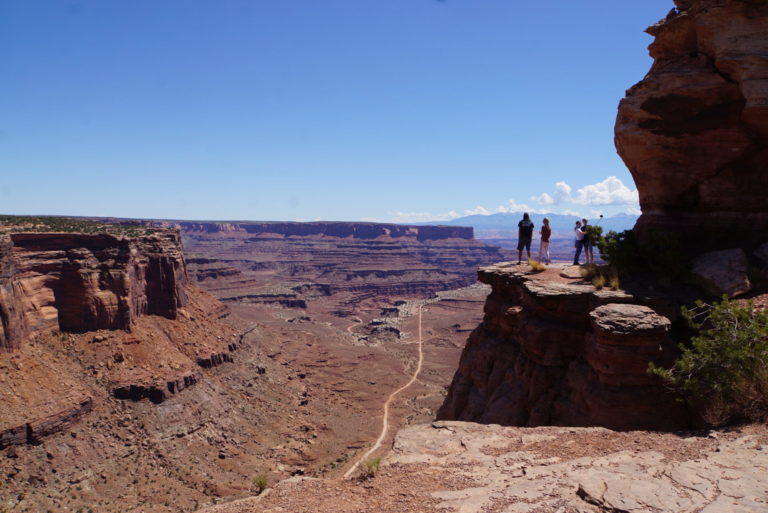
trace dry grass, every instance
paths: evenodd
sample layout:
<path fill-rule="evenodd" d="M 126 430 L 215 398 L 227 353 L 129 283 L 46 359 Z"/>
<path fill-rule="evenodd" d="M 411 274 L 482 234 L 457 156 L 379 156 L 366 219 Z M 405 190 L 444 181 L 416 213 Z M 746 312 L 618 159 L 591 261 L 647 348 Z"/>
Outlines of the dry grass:
<path fill-rule="evenodd" d="M 620 279 L 616 269 L 608 265 L 587 264 L 580 267 L 579 271 L 583 279 L 590 282 L 599 290 L 607 286 L 614 290 L 620 290 Z"/>
<path fill-rule="evenodd" d="M 534 260 L 532 259 L 528 259 L 528 263 L 534 271 L 539 272 L 546 270 L 546 266 L 542 263 Z"/>

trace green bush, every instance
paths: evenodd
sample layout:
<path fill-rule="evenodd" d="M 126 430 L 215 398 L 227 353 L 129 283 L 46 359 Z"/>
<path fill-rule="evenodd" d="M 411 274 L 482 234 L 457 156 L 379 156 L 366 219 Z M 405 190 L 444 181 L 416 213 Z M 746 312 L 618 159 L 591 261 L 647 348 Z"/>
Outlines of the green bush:
<path fill-rule="evenodd" d="M 699 334 L 692 337 L 690 345 L 680 345 L 681 355 L 670 369 L 663 369 L 653 364 L 649 365 L 649 372 L 662 378 L 688 402 L 707 424 L 715 426 L 722 425 L 730 421 L 760 421 L 768 417 L 768 313 L 755 310 L 751 301 L 743 307 L 724 296 L 722 302 L 709 305 L 699 301 L 693 309 L 682 308 L 682 315 Z"/>
<path fill-rule="evenodd" d="M 652 231 L 641 241 L 632 229 L 621 232 L 610 231 L 604 236 L 598 234 L 597 243 L 602 258 L 621 274 L 626 274 L 639 270 L 645 270 L 650 271 L 657 275 L 669 278 L 680 278 L 688 269 L 690 262 L 678 241 L 670 234 Z"/>
<path fill-rule="evenodd" d="M 381 461 L 381 457 L 377 457 L 365 461 L 365 465 L 366 467 L 363 473 L 363 479 L 369 479 L 374 477 L 378 471 L 380 467 Z"/>
<path fill-rule="evenodd" d="M 262 493 L 267 489 L 269 482 L 267 474 L 259 474 L 254 476 L 252 480 L 254 489 L 258 495 Z"/>

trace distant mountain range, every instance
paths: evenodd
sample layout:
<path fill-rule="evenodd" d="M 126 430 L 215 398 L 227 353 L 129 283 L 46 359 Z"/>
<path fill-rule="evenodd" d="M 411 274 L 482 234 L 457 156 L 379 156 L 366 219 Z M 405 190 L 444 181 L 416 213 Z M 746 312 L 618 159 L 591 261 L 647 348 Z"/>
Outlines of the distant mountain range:
<path fill-rule="evenodd" d="M 523 212 L 517 213 L 501 213 L 486 215 L 474 215 L 458 218 L 448 221 L 425 223 L 419 224 L 460 226 L 470 226 L 474 228 L 476 239 L 517 238 L 517 224 L 522 218 Z M 576 216 L 550 213 L 551 214 L 530 214 L 531 219 L 534 223 L 537 234 L 542 224 L 542 218 L 547 217 L 550 221 L 553 232 L 553 238 L 571 237 L 575 222 L 580 218 Z M 587 220 L 592 224 L 602 226 L 604 233 L 612 230 L 621 231 L 633 228 L 639 216 L 626 214 L 619 214 L 614 216 Z"/>

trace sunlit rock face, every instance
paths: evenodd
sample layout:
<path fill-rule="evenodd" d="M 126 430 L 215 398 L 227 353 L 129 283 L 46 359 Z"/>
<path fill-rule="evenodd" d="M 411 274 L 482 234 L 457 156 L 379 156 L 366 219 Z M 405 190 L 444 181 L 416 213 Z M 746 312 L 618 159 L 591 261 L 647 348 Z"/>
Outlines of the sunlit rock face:
<path fill-rule="evenodd" d="M 753 248 L 768 239 L 768 2 L 755 0 L 678 0 L 666 18 L 646 30 L 655 38 L 649 49 L 654 63 L 645 78 L 627 91 L 626 96 L 620 103 L 615 130 L 615 146 L 633 176 L 638 188 L 643 213 L 636 228 L 643 237 L 652 229 L 675 232 L 691 252 L 738 247 Z"/>
<path fill-rule="evenodd" d="M 135 318 L 141 315 L 158 315 L 172 319 L 176 318 L 177 310 L 187 302 L 184 286 L 187 282 L 186 269 L 178 230 L 167 230 L 150 236 L 131 238 L 100 234 L 64 233 L 16 233 L 0 236 L 0 351 L 17 349 L 24 341 L 37 334 L 54 330 L 81 332 L 100 329 L 128 329 Z"/>

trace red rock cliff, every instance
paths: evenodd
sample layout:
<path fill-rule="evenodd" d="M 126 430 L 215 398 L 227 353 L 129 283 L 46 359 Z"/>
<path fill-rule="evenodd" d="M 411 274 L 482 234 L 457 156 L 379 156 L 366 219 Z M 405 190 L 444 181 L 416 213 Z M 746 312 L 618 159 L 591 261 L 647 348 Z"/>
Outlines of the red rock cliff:
<path fill-rule="evenodd" d="M 592 285 L 560 280 L 554 268 L 542 275 L 531 275 L 512 265 L 498 264 L 479 270 L 479 280 L 492 286 L 492 292 L 486 301 L 484 321 L 471 335 L 466 345 L 447 397 L 438 414 L 438 419 L 526 426 L 553 425 L 602 426 L 614 429 L 677 429 L 686 426 L 687 420 L 681 405 L 672 398 L 657 379 L 647 374 L 648 362 L 669 366 L 674 358 L 675 344 L 670 335 L 671 321 L 657 312 L 659 304 L 643 305 L 632 295 L 622 291 L 595 290 Z"/>
<path fill-rule="evenodd" d="M 79 332 L 100 329 L 128 329 L 137 316 L 148 314 L 176 318 L 178 308 L 186 304 L 186 294 L 183 287 L 187 279 L 180 237 L 177 230 L 167 230 L 149 236 L 129 238 L 103 234 L 50 233 L 18 233 L 0 236 L 0 349 L 11 350 L 19 347 L 26 339 L 41 332 L 58 329 L 62 331 Z"/>
<path fill-rule="evenodd" d="M 644 79 L 628 90 L 620 104 L 615 129 L 615 142 L 619 153 L 631 172 L 638 187 L 643 214 L 636 225 L 641 234 L 653 229 L 676 232 L 693 251 L 729 248 L 739 245 L 750 247 L 763 242 L 768 231 L 768 48 L 768 2 L 752 0 L 676 0 L 677 9 L 646 31 L 656 38 L 650 48 L 654 63 Z"/>
<path fill-rule="evenodd" d="M 394 238 L 407 237 L 419 240 L 437 240 L 453 238 L 470 239 L 474 237 L 473 228 L 469 227 L 439 226 L 412 226 L 393 224 L 370 223 L 331 222 L 179 222 L 178 224 L 185 233 L 204 232 L 208 233 L 227 232 L 244 232 L 252 234 L 277 234 L 289 236 L 313 236 L 350 237 L 358 239 L 372 239 L 383 236 L 388 236 Z"/>

